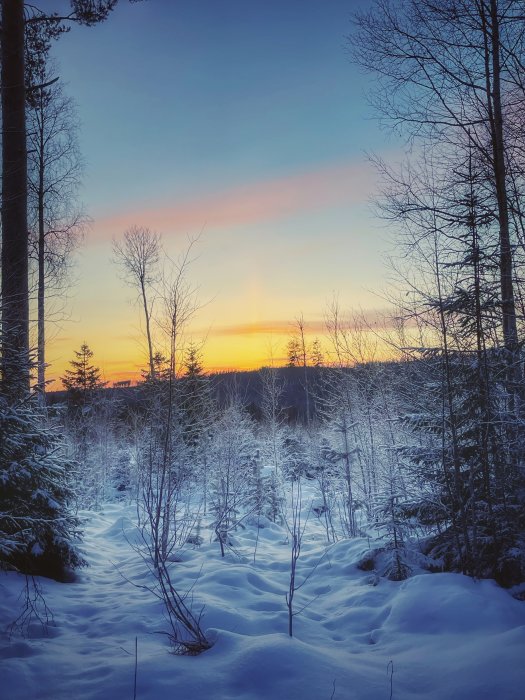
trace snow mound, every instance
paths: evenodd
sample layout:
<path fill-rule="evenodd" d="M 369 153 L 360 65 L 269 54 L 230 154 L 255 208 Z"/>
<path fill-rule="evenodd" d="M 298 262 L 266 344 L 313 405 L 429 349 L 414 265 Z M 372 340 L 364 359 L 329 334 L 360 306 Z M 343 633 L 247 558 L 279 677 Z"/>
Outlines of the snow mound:
<path fill-rule="evenodd" d="M 397 584 L 356 568 L 368 546 L 366 540 L 342 541 L 326 549 L 313 521 L 298 567 L 298 580 L 305 583 L 296 595 L 296 610 L 304 609 L 294 619 L 294 638 L 288 637 L 285 595 L 288 585 L 290 551 L 286 529 L 267 521 L 261 530 L 254 518 L 236 533 L 237 550 L 221 560 L 218 544 L 206 539 L 200 547 L 183 549 L 181 560 L 170 565 L 173 578 L 181 592 L 191 589 L 194 609 L 203 609 L 202 624 L 214 647 L 196 658 L 170 655 L 162 606 L 146 588 L 152 584 L 149 568 L 129 543 L 137 541 L 133 508 L 112 504 L 99 513 L 87 514 L 84 550 L 90 565 L 72 585 L 39 580 L 53 619 L 46 634 L 37 622 L 9 638 L 6 629 L 18 610 L 25 579 L 13 573 L 0 574 L 0 661 L 2 668 L 1 700 L 70 700 L 127 700 L 133 696 L 136 637 L 138 650 L 137 700 L 158 700 L 169 697 L 196 700 L 296 700 L 377 700 L 390 697 L 390 683 L 395 700 L 522 700 L 525 683 L 525 606 L 491 581 L 478 582 L 457 574 L 423 574 Z"/>

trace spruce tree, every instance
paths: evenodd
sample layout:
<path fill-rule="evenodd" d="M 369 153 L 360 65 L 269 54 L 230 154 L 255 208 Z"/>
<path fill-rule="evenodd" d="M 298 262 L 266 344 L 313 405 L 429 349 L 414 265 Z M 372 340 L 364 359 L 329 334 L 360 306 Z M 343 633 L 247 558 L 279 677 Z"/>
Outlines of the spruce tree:
<path fill-rule="evenodd" d="M 299 340 L 294 336 L 290 338 L 287 344 L 286 349 L 288 360 L 288 367 L 298 367 L 300 364 L 300 347 Z"/>
<path fill-rule="evenodd" d="M 75 547 L 75 541 L 79 536 L 79 519 L 68 509 L 74 495 L 71 486 L 71 477 L 74 465 L 67 457 L 64 441 L 46 421 L 35 395 L 15 403 L 0 395 L 0 501 L 0 566 L 29 574 L 48 576 L 63 580 L 67 570 L 85 564 Z"/>
<path fill-rule="evenodd" d="M 203 432 L 210 423 L 211 388 L 209 380 L 204 373 L 200 350 L 194 343 L 190 343 L 184 355 L 183 376 L 180 382 L 181 409 L 181 417 L 185 442 L 192 447 L 196 447 Z"/>
<path fill-rule="evenodd" d="M 319 339 L 316 337 L 313 342 L 311 347 L 310 354 L 310 358 L 311 364 L 315 367 L 322 367 L 324 363 L 324 357 Z"/>
<path fill-rule="evenodd" d="M 84 405 L 88 399 L 92 396 L 93 392 L 104 387 L 107 383 L 100 380 L 100 369 L 91 363 L 94 353 L 85 342 L 81 346 L 79 351 L 75 351 L 76 360 L 70 360 L 71 369 L 67 369 L 61 380 L 64 386 L 69 392 L 74 404 L 79 405 Z"/>

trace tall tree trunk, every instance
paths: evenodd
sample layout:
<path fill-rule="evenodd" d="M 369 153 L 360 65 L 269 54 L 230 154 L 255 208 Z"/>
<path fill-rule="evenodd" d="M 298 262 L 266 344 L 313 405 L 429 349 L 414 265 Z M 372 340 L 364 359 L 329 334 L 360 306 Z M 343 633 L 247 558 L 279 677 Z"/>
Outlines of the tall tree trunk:
<path fill-rule="evenodd" d="M 1 3 L 2 34 L 1 39 L 2 165 L 3 178 L 2 207 L 1 217 L 2 225 L 2 379 L 5 387 L 11 396 L 23 394 L 29 390 L 29 320 L 28 273 L 27 181 L 27 160 L 25 108 L 24 59 L 24 0 L 10 0 Z"/>
<path fill-rule="evenodd" d="M 45 157 L 44 150 L 45 138 L 43 120 L 43 108 L 41 102 L 42 118 L 40 123 L 39 144 L 39 159 L 38 164 L 39 170 L 38 193 L 38 274 L 37 311 L 37 372 L 38 388 L 43 404 L 45 400 L 45 239 L 44 202 L 45 194 L 44 171 Z"/>
<path fill-rule="evenodd" d="M 498 0 L 490 0 L 490 45 L 492 61 L 492 84 L 489 96 L 490 104 L 489 114 L 492 137 L 493 165 L 498 214 L 500 245 L 500 272 L 501 302 L 504 344 L 508 355 L 508 379 L 512 395 L 516 394 L 521 376 L 521 373 L 513 282 L 513 266 L 509 224 L 509 208 L 507 192 L 502 108 L 501 99 L 501 85 L 500 42 Z"/>
<path fill-rule="evenodd" d="M 156 380 L 156 375 L 153 352 L 153 348 L 150 325 L 150 310 L 148 306 L 146 288 L 146 283 L 143 277 L 140 281 L 143 306 L 145 315 L 147 340 L 149 357 L 150 375 L 151 380 Z"/>
<path fill-rule="evenodd" d="M 438 309 L 441 336 L 443 368 L 442 373 L 443 397 L 442 430 L 443 456 L 442 462 L 444 479 L 449 492 L 452 504 L 451 517 L 458 556 L 461 563 L 463 573 L 470 575 L 472 570 L 471 546 L 469 532 L 469 523 L 463 490 L 459 439 L 457 427 L 459 422 L 453 399 L 455 390 L 451 359 L 451 352 L 449 346 L 449 332 L 444 310 L 445 306 L 441 283 L 441 265 L 439 258 L 436 237 L 434 243 L 434 260 L 438 300 L 439 304 Z M 450 446 L 452 450 L 453 478 L 453 489 L 451 489 L 446 456 L 447 432 L 450 433 Z M 459 523 L 463 539 L 461 543 L 456 522 L 456 516 L 459 516 Z M 437 231 L 437 223 L 434 219 L 435 230 Z"/>

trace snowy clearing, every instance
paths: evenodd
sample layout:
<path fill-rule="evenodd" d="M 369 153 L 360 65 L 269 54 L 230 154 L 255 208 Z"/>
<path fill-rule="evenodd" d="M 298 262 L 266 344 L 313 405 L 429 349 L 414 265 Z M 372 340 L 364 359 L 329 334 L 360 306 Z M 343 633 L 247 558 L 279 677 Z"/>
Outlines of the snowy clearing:
<path fill-rule="evenodd" d="M 257 529 L 255 520 L 236 534 L 237 552 L 221 559 L 218 545 L 204 529 L 204 543 L 198 548 L 183 548 L 182 561 L 172 564 L 173 577 L 182 591 L 193 586 L 194 607 L 204 604 L 203 627 L 214 641 L 212 649 L 196 657 L 175 656 L 169 652 L 162 606 L 148 590 L 134 586 L 148 583 L 150 575 L 146 565 L 128 543 L 134 535 L 134 507 L 110 504 L 97 513 L 89 513 L 84 548 L 90 566 L 70 585 L 43 579 L 39 580 L 54 618 L 46 637 L 39 622 L 31 624 L 25 636 L 15 635 L 9 638 L 5 630 L 17 610 L 25 579 L 15 574 L 0 574 L 2 637 L 0 647 L 2 674 L 1 698 L 7 700 L 93 700 L 134 698 L 135 636 L 138 644 L 137 699 L 154 700 L 171 697 L 195 700 L 211 698 L 331 700 L 362 700 L 431 698 L 437 700 L 522 700 L 525 683 L 525 606 L 491 581 L 478 581 L 456 574 L 422 574 L 400 583 L 386 581 L 355 566 L 368 547 L 366 540 L 341 541 L 325 550 L 320 523 L 312 522 L 304 541 L 298 571 L 300 580 L 319 564 L 297 596 L 297 608 L 308 605 L 295 619 L 294 638 L 288 638 L 285 594 L 288 586 L 290 549 L 285 529 L 268 521 L 259 532 L 255 564 L 253 558 Z"/>

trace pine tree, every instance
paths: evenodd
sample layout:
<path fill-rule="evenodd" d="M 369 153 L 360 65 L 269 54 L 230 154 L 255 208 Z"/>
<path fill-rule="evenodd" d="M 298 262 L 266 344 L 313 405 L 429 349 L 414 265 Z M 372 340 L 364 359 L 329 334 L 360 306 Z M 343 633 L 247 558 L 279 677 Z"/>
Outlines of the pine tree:
<path fill-rule="evenodd" d="M 288 367 L 298 367 L 300 364 L 300 345 L 299 341 L 297 337 L 293 336 L 288 342 L 286 347 L 288 359 Z"/>
<path fill-rule="evenodd" d="M 282 445 L 282 465 L 284 474 L 287 479 L 294 481 L 302 477 L 311 476 L 311 466 L 306 446 L 306 437 L 298 432 L 293 432 L 289 429 L 286 437 L 284 437 Z"/>
<path fill-rule="evenodd" d="M 184 438 L 187 444 L 194 448 L 198 445 L 202 434 L 211 423 L 210 406 L 212 400 L 209 379 L 204 373 L 200 348 L 192 342 L 189 345 L 184 354 L 183 367 L 184 374 L 180 381 L 181 417 Z"/>
<path fill-rule="evenodd" d="M 316 337 L 313 342 L 311 347 L 310 354 L 310 358 L 311 364 L 315 367 L 322 367 L 324 363 L 324 358 L 320 342 L 318 338 Z"/>
<path fill-rule="evenodd" d="M 152 361 L 153 367 L 153 375 L 150 368 L 141 370 L 142 378 L 145 383 L 168 382 L 170 378 L 171 374 L 170 362 L 160 351 L 156 351 L 153 355 Z"/>
<path fill-rule="evenodd" d="M 88 399 L 92 396 L 93 392 L 104 387 L 107 383 L 100 380 L 100 369 L 90 363 L 94 353 L 84 341 L 79 351 L 74 351 L 77 359 L 69 361 L 73 369 L 66 370 L 65 376 L 61 377 L 61 381 L 70 394 L 74 404 L 80 405 L 84 405 Z"/>

